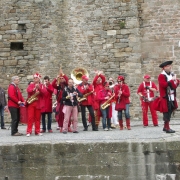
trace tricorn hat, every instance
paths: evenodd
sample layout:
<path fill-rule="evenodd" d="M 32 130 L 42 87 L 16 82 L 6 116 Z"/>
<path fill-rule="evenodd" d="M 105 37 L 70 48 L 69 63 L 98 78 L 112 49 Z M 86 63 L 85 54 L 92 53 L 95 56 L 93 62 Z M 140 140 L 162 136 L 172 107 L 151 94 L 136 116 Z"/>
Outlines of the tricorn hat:
<path fill-rule="evenodd" d="M 158 66 L 161 68 L 162 68 L 168 65 L 170 65 L 174 62 L 172 61 L 167 61 L 165 62 L 164 62 Z"/>

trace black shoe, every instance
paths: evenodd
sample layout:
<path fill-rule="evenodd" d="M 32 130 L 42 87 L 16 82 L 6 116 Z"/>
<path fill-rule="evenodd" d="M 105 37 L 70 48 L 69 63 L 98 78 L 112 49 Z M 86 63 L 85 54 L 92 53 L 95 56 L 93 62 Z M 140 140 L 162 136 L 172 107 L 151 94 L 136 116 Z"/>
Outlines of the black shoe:
<path fill-rule="evenodd" d="M 92 131 L 98 131 L 98 128 L 93 128 Z"/>
<path fill-rule="evenodd" d="M 65 131 L 61 132 L 64 134 L 67 134 L 67 132 Z"/>
<path fill-rule="evenodd" d="M 7 129 L 5 127 L 1 127 L 1 129 Z"/>
<path fill-rule="evenodd" d="M 163 128 L 163 131 L 166 132 L 168 130 L 165 128 Z"/>
<path fill-rule="evenodd" d="M 74 131 L 73 133 L 80 133 L 78 131 Z"/>
<path fill-rule="evenodd" d="M 154 125 L 154 127 L 158 127 L 160 125 L 156 124 L 158 125 Z"/>
<path fill-rule="evenodd" d="M 166 133 L 175 133 L 175 131 L 171 129 L 167 130 L 166 129 Z"/>
<path fill-rule="evenodd" d="M 82 130 L 84 131 L 88 131 L 88 127 L 87 127 Z"/>

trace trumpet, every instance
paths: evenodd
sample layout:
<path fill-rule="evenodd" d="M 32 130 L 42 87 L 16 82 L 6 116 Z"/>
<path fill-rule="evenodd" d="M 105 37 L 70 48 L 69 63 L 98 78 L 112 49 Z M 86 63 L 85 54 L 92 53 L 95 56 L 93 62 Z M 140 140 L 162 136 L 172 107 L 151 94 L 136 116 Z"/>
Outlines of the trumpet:
<path fill-rule="evenodd" d="M 87 100 L 87 96 L 88 96 L 94 92 L 92 90 L 91 92 L 84 94 L 82 98 L 78 97 L 77 100 L 79 102 L 81 102 Z"/>
<path fill-rule="evenodd" d="M 101 109 L 103 109 L 103 110 L 110 106 L 110 101 L 114 98 L 115 94 L 113 94 L 110 98 L 101 105 Z"/>

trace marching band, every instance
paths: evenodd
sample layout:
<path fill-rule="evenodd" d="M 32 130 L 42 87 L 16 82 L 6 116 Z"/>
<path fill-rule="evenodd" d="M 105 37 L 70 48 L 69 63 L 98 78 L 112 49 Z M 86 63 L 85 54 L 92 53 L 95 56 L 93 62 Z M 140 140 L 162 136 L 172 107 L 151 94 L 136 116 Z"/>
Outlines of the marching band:
<path fill-rule="evenodd" d="M 18 126 L 21 114 L 20 115 L 21 106 L 25 106 L 27 110 L 27 129 L 26 136 L 29 137 L 32 133 L 33 123 L 35 126 L 35 135 L 41 136 L 47 129 L 49 133 L 53 132 L 51 128 L 52 114 L 52 97 L 53 93 L 56 94 L 56 98 L 55 117 L 58 125 L 57 130 L 64 134 L 69 132 L 78 133 L 78 113 L 81 112 L 82 122 L 84 128 L 83 131 L 88 131 L 88 126 L 86 116 L 86 107 L 88 110 L 90 119 L 92 126 L 92 131 L 99 131 L 98 127 L 100 122 L 100 117 L 102 120 L 102 126 L 104 131 L 110 131 L 118 126 L 118 121 L 120 130 L 127 128 L 127 130 L 131 130 L 129 109 L 130 105 L 130 89 L 125 81 L 125 77 L 120 74 L 117 78 L 117 83 L 115 83 L 111 77 L 107 82 L 105 76 L 102 71 L 96 71 L 93 83 L 89 83 L 89 75 L 86 69 L 82 68 L 75 68 L 71 74 L 71 78 L 67 78 L 60 67 L 60 73 L 51 84 L 48 76 L 44 76 L 44 83 L 41 82 L 41 76 L 38 72 L 33 75 L 33 81 L 28 85 L 27 89 L 28 99 L 25 101 L 18 87 L 19 81 L 18 76 L 12 77 L 12 82 L 9 86 L 8 91 L 8 107 L 11 114 L 12 121 L 11 126 L 11 136 L 20 136 L 23 134 L 18 132 Z M 154 82 L 150 81 L 150 75 L 145 75 L 143 83 L 140 84 L 137 93 L 140 97 L 143 114 L 143 125 L 148 127 L 147 111 L 149 106 L 151 112 L 154 126 L 158 126 L 156 110 L 163 113 L 164 121 L 164 126 L 163 130 L 167 133 L 174 133 L 174 130 L 170 129 L 169 124 L 172 112 L 177 108 L 176 95 L 176 89 L 179 85 L 179 81 L 171 72 L 171 67 L 172 61 L 167 61 L 159 65 L 163 72 L 159 75 L 158 82 L 159 80 L 160 97 L 154 98 L 154 92 L 158 92 L 158 89 Z M 125 114 L 126 126 L 123 125 L 123 119 L 122 114 L 123 110 Z M 46 129 L 45 116 L 47 113 L 48 119 L 47 127 Z M 42 118 L 42 131 L 40 128 L 41 116 Z"/>

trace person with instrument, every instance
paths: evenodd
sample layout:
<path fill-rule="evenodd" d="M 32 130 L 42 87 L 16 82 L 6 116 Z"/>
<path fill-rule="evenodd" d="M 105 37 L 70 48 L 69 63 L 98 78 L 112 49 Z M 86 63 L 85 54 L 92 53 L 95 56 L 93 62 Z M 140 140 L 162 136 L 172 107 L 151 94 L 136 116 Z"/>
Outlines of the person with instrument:
<path fill-rule="evenodd" d="M 161 73 L 158 77 L 159 87 L 160 97 L 156 100 L 155 101 L 154 106 L 156 110 L 161 112 L 162 113 L 163 113 L 164 126 L 163 131 L 167 133 L 175 133 L 175 131 L 170 128 L 169 124 L 173 111 L 178 108 L 178 106 L 176 98 L 176 89 L 178 86 L 180 82 L 180 80 L 178 80 L 174 74 L 174 73 L 171 72 L 172 66 L 173 61 L 167 61 L 160 64 L 160 66 L 158 67 L 162 68 L 162 72 Z"/>
<path fill-rule="evenodd" d="M 73 86 L 74 82 L 73 83 L 73 79 L 70 78 L 68 81 L 68 87 L 65 88 L 62 95 L 62 99 L 64 102 L 63 112 L 64 112 L 63 132 L 63 134 L 67 134 L 68 130 L 68 126 L 70 118 L 72 119 L 73 125 L 73 133 L 78 133 L 78 101 L 77 102 L 78 97 L 82 97 L 83 96 L 79 91 L 78 89 Z"/>
<path fill-rule="evenodd" d="M 112 111 L 111 124 L 111 128 L 115 128 L 114 129 L 117 127 L 119 127 L 119 125 L 117 117 L 117 111 L 115 109 L 116 102 L 115 97 L 112 99 Z M 109 87 L 112 93 L 114 93 L 114 88 L 116 84 L 115 84 L 113 79 L 111 76 L 109 79 Z"/>
<path fill-rule="evenodd" d="M 8 88 L 8 108 L 10 112 L 12 121 L 11 122 L 11 135 L 14 136 L 22 136 L 23 134 L 18 132 L 18 127 L 20 119 L 20 106 L 24 106 L 25 102 L 20 90 L 18 86 L 19 84 L 19 77 L 17 76 L 13 76 L 12 79 L 12 81 Z"/>
<path fill-rule="evenodd" d="M 93 106 L 93 88 L 92 84 L 88 83 L 88 79 L 90 79 L 85 75 L 83 75 L 82 78 L 82 83 L 79 84 L 77 88 L 79 91 L 79 92 L 83 94 L 83 97 L 77 101 L 81 102 L 80 103 L 81 108 L 82 122 L 84 127 L 84 131 L 88 131 L 88 129 L 86 117 L 86 106 L 89 112 L 91 117 L 92 129 L 94 131 L 98 131 L 98 129 L 95 125 L 95 118 Z"/>
<path fill-rule="evenodd" d="M 47 132 L 46 131 L 46 124 L 45 117 L 47 114 L 48 118 L 47 129 L 49 133 L 52 133 L 53 132 L 51 128 L 52 118 L 52 95 L 54 91 L 54 89 L 50 82 L 50 80 L 48 76 L 45 76 L 44 79 L 44 85 L 46 89 L 46 94 L 44 95 L 45 105 L 41 110 L 42 122 L 42 128 L 41 133 Z"/>
<path fill-rule="evenodd" d="M 102 88 L 103 90 L 103 84 L 105 83 L 106 79 L 104 75 L 102 73 L 104 72 L 100 71 L 96 71 L 96 75 L 93 80 L 94 92 L 94 101 L 93 106 L 95 114 L 95 121 L 96 127 L 97 129 L 100 121 L 100 106 L 98 97 L 98 93 Z"/>
<path fill-rule="evenodd" d="M 100 108 L 102 116 L 102 123 L 103 129 L 104 131 L 113 130 L 111 129 L 111 125 L 112 109 L 111 102 L 114 97 L 114 93 L 113 95 L 111 91 L 109 88 L 109 84 L 110 83 L 106 82 L 103 85 L 103 89 L 99 91 L 98 96 L 98 97 L 100 104 Z M 107 118 L 107 123 L 106 121 Z M 107 128 L 106 126 L 107 124 Z"/>
<path fill-rule="evenodd" d="M 158 126 L 158 118 L 156 110 L 154 108 L 153 103 L 156 97 L 155 98 L 154 92 L 155 94 L 158 90 L 157 87 L 155 83 L 151 81 L 151 79 L 150 75 L 146 74 L 143 78 L 144 80 L 139 86 L 137 92 L 137 93 L 140 97 L 142 110 L 143 122 L 143 126 L 146 127 L 148 126 L 148 106 L 149 108 L 151 113 L 153 125 L 156 126 Z"/>
<path fill-rule="evenodd" d="M 117 80 L 118 84 L 116 86 L 115 84 L 114 90 L 115 94 L 116 104 L 115 108 L 118 112 L 118 116 L 119 122 L 120 130 L 123 130 L 124 126 L 123 128 L 123 123 L 122 112 L 124 109 L 126 121 L 126 125 L 128 130 L 131 130 L 130 123 L 130 118 L 129 109 L 130 101 L 129 99 L 130 95 L 130 91 L 128 86 L 125 82 L 125 80 L 124 76 L 118 76 Z"/>
<path fill-rule="evenodd" d="M 35 135 L 41 136 L 42 135 L 40 132 L 40 125 L 41 113 L 41 109 L 44 108 L 45 104 L 45 102 L 44 95 L 45 95 L 47 90 L 46 89 L 44 85 L 40 81 L 41 76 L 39 73 L 35 73 L 33 76 L 33 83 L 29 84 L 29 85 L 27 88 L 28 98 L 26 102 L 27 102 L 28 121 L 27 126 L 27 135 L 25 136 L 29 137 L 31 135 L 32 131 L 33 122 L 35 125 Z"/>
<path fill-rule="evenodd" d="M 63 72 L 61 68 L 60 69 L 60 73 L 57 77 L 57 78 L 54 79 L 52 83 L 53 88 L 57 90 L 56 99 L 57 100 L 56 113 L 55 117 L 57 122 L 58 122 L 58 124 L 57 131 L 60 127 L 60 132 L 64 131 L 63 130 L 64 114 L 62 110 L 64 105 L 62 100 L 62 96 L 64 88 L 68 85 L 68 78 Z M 69 123 L 68 127 L 68 132 L 72 132 L 71 128 L 70 127 L 71 123 Z"/>

